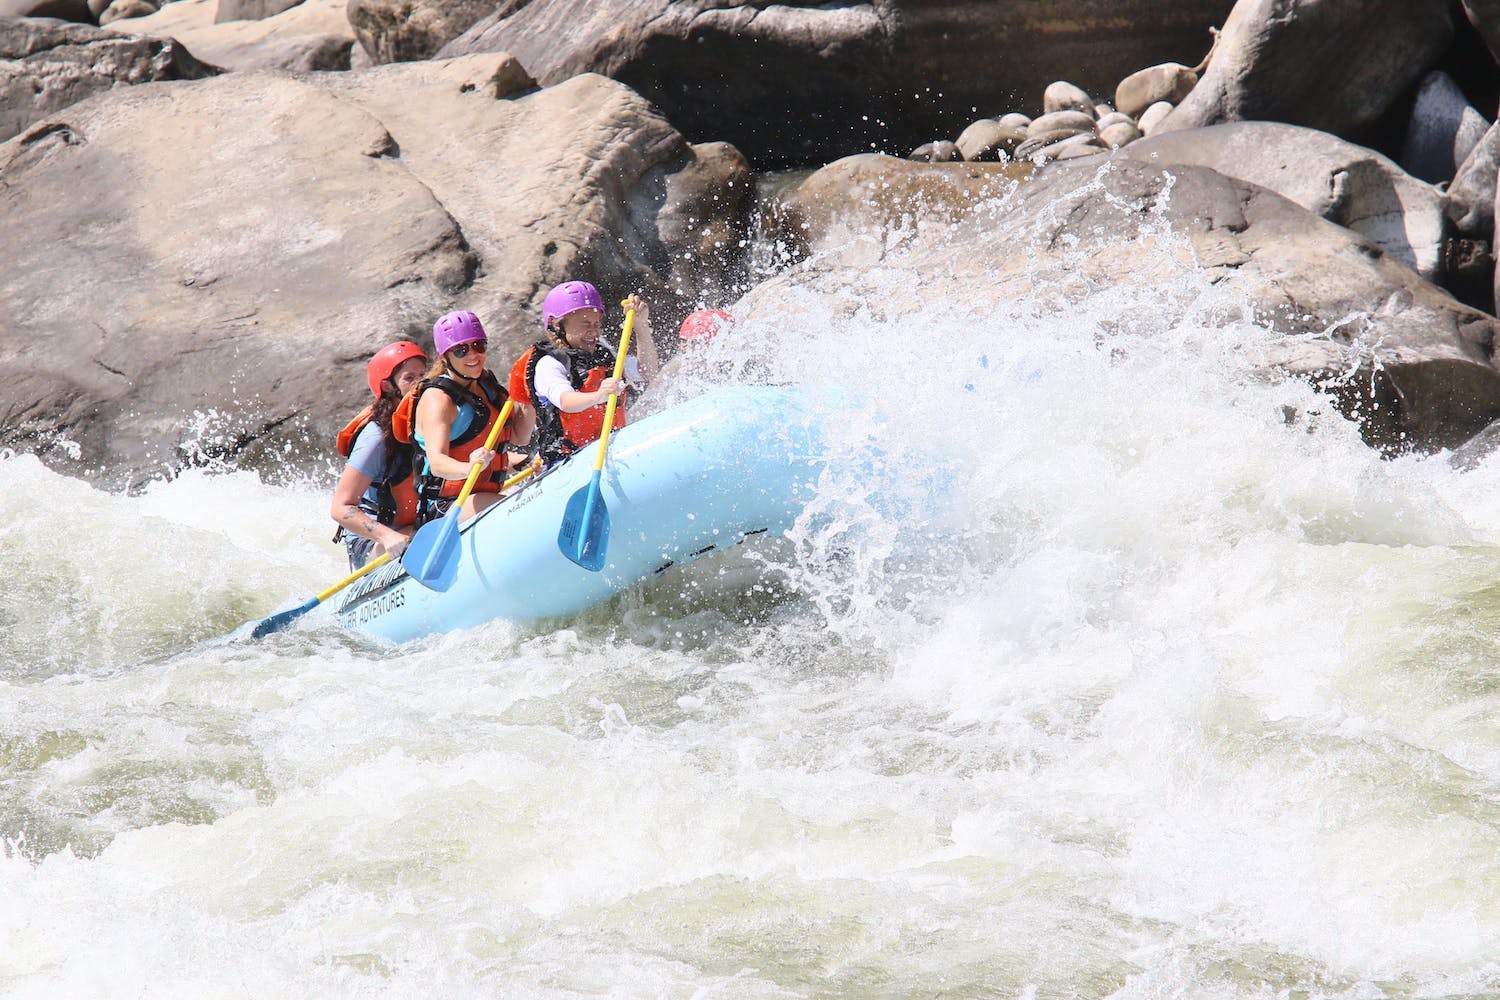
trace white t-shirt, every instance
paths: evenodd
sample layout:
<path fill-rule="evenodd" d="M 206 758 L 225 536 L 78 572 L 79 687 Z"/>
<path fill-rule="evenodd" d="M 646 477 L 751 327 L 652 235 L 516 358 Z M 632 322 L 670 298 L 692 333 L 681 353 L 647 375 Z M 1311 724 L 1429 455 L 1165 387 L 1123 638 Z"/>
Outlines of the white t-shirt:
<path fill-rule="evenodd" d="M 563 363 L 551 355 L 545 355 L 537 361 L 534 375 L 536 391 L 539 395 L 561 410 L 561 394 L 574 390 Z M 634 355 L 627 355 L 624 369 L 625 380 L 632 383 L 641 382 L 638 358 Z"/>

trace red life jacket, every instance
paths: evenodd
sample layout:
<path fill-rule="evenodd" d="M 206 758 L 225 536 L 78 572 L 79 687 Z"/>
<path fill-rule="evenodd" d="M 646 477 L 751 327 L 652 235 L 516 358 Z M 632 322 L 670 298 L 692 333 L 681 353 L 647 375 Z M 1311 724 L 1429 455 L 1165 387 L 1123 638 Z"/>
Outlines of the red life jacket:
<path fill-rule="evenodd" d="M 553 357 L 563 365 L 573 390 L 585 392 L 596 391 L 604 379 L 612 375 L 616 359 L 615 354 L 601 343 L 593 352 L 563 351 L 546 340 L 535 344 L 519 357 L 510 371 L 508 392 L 518 402 L 533 406 L 537 414 L 538 450 L 544 455 L 566 456 L 602 436 L 606 406 L 602 404 L 577 412 L 564 412 L 536 392 L 535 379 L 536 366 L 543 357 Z M 615 408 L 613 428 L 618 429 L 626 424 L 625 400 L 622 396 Z"/>
<path fill-rule="evenodd" d="M 416 522 L 418 507 L 418 499 L 414 483 L 410 445 L 403 445 L 393 451 L 387 451 L 386 479 L 373 483 L 377 495 L 378 509 L 373 513 L 379 523 L 403 528 Z M 366 406 L 337 434 L 335 443 L 338 454 L 345 458 L 350 457 L 357 435 L 371 421 L 373 406 Z"/>
<path fill-rule="evenodd" d="M 417 405 L 422 393 L 431 388 L 444 392 L 468 419 L 465 428 L 449 440 L 448 456 L 467 463 L 470 454 L 483 446 L 505 402 L 506 393 L 492 373 L 486 370 L 477 382 L 480 394 L 464 388 L 446 375 L 423 381 L 404 397 L 393 415 L 392 428 L 397 440 L 413 445 L 416 494 L 423 515 L 434 499 L 456 497 L 462 490 L 465 480 L 446 480 L 432 474 L 424 451 L 416 442 L 415 425 Z M 472 492 L 498 492 L 504 479 L 503 463 L 497 459 L 481 473 Z M 513 431 L 509 418 L 496 443 L 511 441 Z"/>

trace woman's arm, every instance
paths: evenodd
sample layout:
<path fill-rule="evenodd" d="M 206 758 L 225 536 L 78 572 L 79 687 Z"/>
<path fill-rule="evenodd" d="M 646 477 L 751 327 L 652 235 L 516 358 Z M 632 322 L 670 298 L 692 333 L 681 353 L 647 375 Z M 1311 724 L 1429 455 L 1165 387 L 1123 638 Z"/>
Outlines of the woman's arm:
<path fill-rule="evenodd" d="M 626 299 L 627 308 L 637 308 L 636 325 L 638 335 L 635 339 L 641 379 L 648 383 L 656 377 L 660 369 L 659 357 L 649 317 L 649 305 L 636 292 Z"/>
<path fill-rule="evenodd" d="M 511 443 L 521 446 L 528 445 L 534 434 L 536 427 L 536 413 L 532 407 L 517 402 L 513 407 L 507 439 Z"/>
<path fill-rule="evenodd" d="M 579 412 L 605 403 L 612 391 L 623 389 L 623 380 L 616 380 L 612 376 L 604 378 L 599 388 L 593 391 L 581 391 L 569 387 L 568 374 L 562 363 L 552 356 L 546 356 L 539 360 L 536 367 L 535 381 L 538 394 L 546 398 L 564 412 Z"/>
<path fill-rule="evenodd" d="M 374 517 L 359 508 L 359 502 L 373 483 L 371 477 L 361 472 L 352 465 L 346 465 L 336 486 L 331 502 L 330 515 L 344 529 L 356 535 L 373 540 L 386 552 L 395 553 L 403 549 L 409 540 L 407 536 L 393 527 L 382 524 Z"/>

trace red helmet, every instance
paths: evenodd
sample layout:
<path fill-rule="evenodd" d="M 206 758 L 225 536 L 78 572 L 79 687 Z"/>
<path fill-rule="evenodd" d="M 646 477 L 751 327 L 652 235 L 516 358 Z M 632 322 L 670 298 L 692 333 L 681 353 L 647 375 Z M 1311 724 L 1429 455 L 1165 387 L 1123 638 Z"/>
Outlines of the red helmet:
<path fill-rule="evenodd" d="M 373 356 L 367 367 L 367 381 L 377 400 L 382 397 L 382 384 L 390 379 L 397 368 L 406 361 L 416 357 L 427 361 L 425 352 L 415 343 L 408 341 L 400 341 L 384 347 Z"/>
<path fill-rule="evenodd" d="M 679 338 L 683 340 L 710 340 L 718 333 L 733 326 L 734 320 L 731 314 L 726 311 L 717 309 L 700 309 L 689 314 L 683 321 L 679 330 Z"/>

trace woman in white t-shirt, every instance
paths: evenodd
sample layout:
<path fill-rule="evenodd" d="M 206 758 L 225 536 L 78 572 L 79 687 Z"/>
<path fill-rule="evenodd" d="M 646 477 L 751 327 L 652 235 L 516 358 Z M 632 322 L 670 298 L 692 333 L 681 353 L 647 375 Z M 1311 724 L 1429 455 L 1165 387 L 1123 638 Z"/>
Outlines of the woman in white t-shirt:
<path fill-rule="evenodd" d="M 602 436 L 606 404 L 611 394 L 644 384 L 655 377 L 661 367 L 650 323 L 648 304 L 634 293 L 624 303 L 626 309 L 636 309 L 635 332 L 636 354 L 626 358 L 623 380 L 612 377 L 617 358 L 613 348 L 601 339 L 606 307 L 597 289 L 589 282 L 569 281 L 551 290 L 544 301 L 543 314 L 546 339 L 533 344 L 511 367 L 508 389 L 513 398 L 534 407 L 537 415 L 537 434 L 532 447 L 550 465 Z M 615 409 L 614 428 L 626 424 L 624 397 Z"/>

